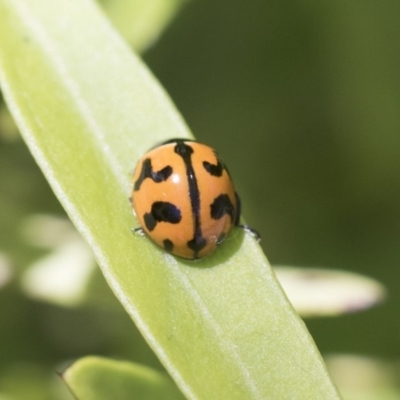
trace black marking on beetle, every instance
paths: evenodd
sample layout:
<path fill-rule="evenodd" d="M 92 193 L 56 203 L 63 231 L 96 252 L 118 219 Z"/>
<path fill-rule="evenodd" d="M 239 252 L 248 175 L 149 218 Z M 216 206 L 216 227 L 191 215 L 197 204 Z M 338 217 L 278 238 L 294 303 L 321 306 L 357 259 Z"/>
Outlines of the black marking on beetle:
<path fill-rule="evenodd" d="M 186 168 L 186 173 L 188 181 L 189 190 L 189 194 L 191 205 L 192 215 L 194 223 L 194 227 L 193 238 L 187 242 L 188 247 L 194 251 L 194 258 L 198 258 L 198 254 L 206 245 L 206 240 L 202 234 L 200 220 L 200 195 L 196 177 L 191 158 L 194 149 L 183 141 L 177 141 L 174 150 L 183 160 Z"/>
<path fill-rule="evenodd" d="M 215 198 L 213 202 L 210 206 L 210 210 L 211 218 L 217 220 L 223 217 L 223 216 L 227 214 L 231 217 L 232 221 L 234 221 L 236 212 L 235 213 L 235 208 L 227 194 L 222 194 Z"/>
<path fill-rule="evenodd" d="M 203 165 L 205 169 L 210 175 L 218 177 L 222 176 L 223 171 L 227 168 L 225 166 L 218 157 L 216 153 L 215 155 L 217 160 L 217 164 L 213 164 L 207 161 L 203 161 Z"/>
<path fill-rule="evenodd" d="M 235 192 L 236 204 L 236 213 L 234 223 L 235 226 L 239 226 L 241 213 L 241 200 L 237 192 Z"/>
<path fill-rule="evenodd" d="M 195 258 L 197 258 L 198 254 L 207 244 L 207 243 L 206 239 L 202 236 L 195 236 L 194 238 L 187 242 L 188 247 L 192 250 L 194 251 Z"/>
<path fill-rule="evenodd" d="M 169 144 L 175 143 L 174 144 L 178 143 L 187 142 L 193 142 L 198 143 L 196 140 L 183 138 L 173 138 L 162 142 L 153 147 L 154 148 L 155 148 Z"/>
<path fill-rule="evenodd" d="M 152 204 L 150 213 L 145 213 L 143 217 L 147 229 L 151 232 L 156 226 L 158 222 L 165 222 L 173 224 L 178 224 L 181 220 L 181 211 L 174 204 L 167 202 L 157 201 Z"/>
<path fill-rule="evenodd" d="M 173 251 L 173 242 L 169 239 L 165 239 L 163 242 L 164 248 L 166 251 L 171 252 Z"/>
<path fill-rule="evenodd" d="M 143 161 L 141 168 L 142 168 L 138 179 L 134 184 L 134 191 L 138 191 L 141 185 L 146 178 L 152 179 L 155 183 L 159 183 L 167 180 L 172 173 L 173 172 L 172 167 L 168 165 L 159 171 L 154 171 L 152 167 L 151 160 L 152 159 L 148 158 Z"/>

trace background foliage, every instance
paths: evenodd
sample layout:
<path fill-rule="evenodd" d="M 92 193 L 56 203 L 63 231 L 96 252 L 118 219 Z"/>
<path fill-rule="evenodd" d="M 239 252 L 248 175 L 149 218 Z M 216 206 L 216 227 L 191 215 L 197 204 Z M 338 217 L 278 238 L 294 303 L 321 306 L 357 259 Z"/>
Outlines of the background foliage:
<path fill-rule="evenodd" d="M 390 298 L 383 306 L 364 313 L 339 318 L 306 321 L 322 352 L 353 351 L 395 358 L 399 357 L 399 272 L 400 248 L 398 241 L 400 230 L 400 134 L 400 80 L 398 74 L 400 64 L 398 19 L 400 6 L 392 2 L 310 2 L 265 2 L 253 0 L 245 3 L 224 1 L 192 3 L 152 50 L 143 57 L 172 96 L 198 138 L 221 149 L 239 186 L 247 222 L 261 230 L 263 247 L 272 264 L 292 264 L 306 266 L 326 266 L 359 272 L 377 278 L 387 286 Z M 175 68 L 175 56 L 178 52 L 182 68 Z"/>
<path fill-rule="evenodd" d="M 241 193 L 244 211 L 248 223 L 261 231 L 263 248 L 272 263 L 308 266 L 324 266 L 359 272 L 376 278 L 387 286 L 389 297 L 385 304 L 367 312 L 330 319 L 315 319 L 305 321 L 322 353 L 347 353 L 377 357 L 392 363 L 386 364 L 391 376 L 399 376 L 396 363 L 399 358 L 398 280 L 400 209 L 399 105 L 400 99 L 398 22 L 400 6 L 393 2 L 313 2 L 213 1 L 206 0 L 189 2 L 156 44 L 144 54 L 144 59 L 174 100 L 198 139 L 221 150 Z M 109 298 L 109 312 L 89 306 L 69 309 L 27 299 L 17 279 L 12 279 L 0 292 L 1 343 L 8 343 L 2 349 L 0 360 L 0 388 L 6 392 L 24 377 L 25 387 L 18 389 L 32 393 L 40 393 L 37 398 L 43 399 L 42 391 L 57 363 L 91 353 L 127 358 L 158 368 L 159 364 L 137 332 L 134 347 L 131 342 L 132 323 L 122 310 L 118 312 Z M 25 147 L 13 134 L 7 115 L 3 112 L 0 117 L 3 134 L 0 141 L 0 204 L 1 238 L 0 249 L 21 272 L 47 250 L 30 245 L 27 238 L 26 217 L 39 213 L 63 215 L 62 211 Z M 393 388 L 388 398 L 399 398 Z"/>

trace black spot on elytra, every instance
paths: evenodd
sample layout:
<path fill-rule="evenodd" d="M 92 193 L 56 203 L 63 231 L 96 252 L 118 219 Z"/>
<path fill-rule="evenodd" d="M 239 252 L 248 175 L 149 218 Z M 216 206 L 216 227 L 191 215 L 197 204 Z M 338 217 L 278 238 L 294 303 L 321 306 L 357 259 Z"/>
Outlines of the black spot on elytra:
<path fill-rule="evenodd" d="M 203 165 L 205 169 L 209 174 L 213 176 L 220 177 L 222 174 L 225 168 L 225 165 L 217 158 L 217 164 L 213 164 L 207 161 L 203 161 Z"/>
<path fill-rule="evenodd" d="M 185 165 L 188 182 L 189 192 L 189 196 L 191 204 L 191 208 L 194 225 L 193 238 L 187 242 L 187 246 L 194 251 L 193 258 L 197 258 L 200 251 L 206 246 L 207 242 L 202 233 L 200 221 L 200 195 L 196 176 L 191 157 L 194 151 L 190 145 L 184 142 L 177 142 L 175 146 L 174 150 L 182 159 Z"/>
<path fill-rule="evenodd" d="M 235 209 L 228 195 L 226 194 L 222 194 L 215 198 L 214 200 L 210 207 L 211 215 L 213 219 L 217 220 L 221 218 L 225 215 L 228 214 L 232 219 L 233 220 L 235 216 Z"/>
<path fill-rule="evenodd" d="M 185 162 L 191 163 L 190 159 L 191 155 L 193 152 L 193 148 L 189 145 L 183 142 L 178 142 L 175 147 L 174 150 L 175 152 L 183 158 Z"/>
<path fill-rule="evenodd" d="M 190 249 L 194 251 L 195 257 L 196 258 L 197 258 L 197 254 L 205 247 L 207 243 L 206 239 L 201 236 L 195 236 L 192 240 L 188 241 L 187 244 Z"/>
<path fill-rule="evenodd" d="M 163 242 L 164 248 L 166 251 L 171 252 L 173 251 L 173 242 L 171 240 L 167 239 L 166 238 Z"/>
<path fill-rule="evenodd" d="M 163 181 L 167 180 L 172 173 L 173 172 L 172 167 L 168 165 L 159 171 L 154 171 L 152 167 L 151 160 L 152 159 L 148 158 L 143 161 L 141 168 L 141 171 L 138 179 L 134 184 L 134 191 L 139 190 L 141 185 L 146 178 L 152 179 L 155 183 L 159 183 Z"/>
<path fill-rule="evenodd" d="M 181 211 L 174 204 L 167 202 L 157 201 L 152 204 L 151 212 L 144 215 L 144 220 L 147 230 L 151 231 L 155 228 L 158 222 L 165 222 L 173 224 L 178 224 L 181 220 Z"/>

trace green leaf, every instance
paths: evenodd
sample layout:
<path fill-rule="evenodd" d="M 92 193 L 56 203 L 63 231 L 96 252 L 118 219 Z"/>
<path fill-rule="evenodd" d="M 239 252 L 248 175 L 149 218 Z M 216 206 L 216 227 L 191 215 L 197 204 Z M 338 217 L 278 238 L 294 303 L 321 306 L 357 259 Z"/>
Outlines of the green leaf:
<path fill-rule="evenodd" d="M 77 399 L 88 400 L 108 400 L 112 399 L 125 400 L 147 400 L 179 400 L 184 398 L 170 378 L 164 374 L 152 369 L 137 364 L 97 357 L 86 357 L 77 361 L 64 372 L 62 376 L 72 392 Z"/>
<path fill-rule="evenodd" d="M 60 201 L 79 231 L 92 248 L 103 273 L 114 292 L 182 391 L 188 398 L 217 399 L 337 399 L 338 395 L 312 339 L 283 293 L 263 253 L 253 237 L 237 229 L 213 255 L 197 262 L 182 261 L 157 248 L 145 237 L 131 234 L 131 227 L 136 225 L 127 200 L 130 190 L 130 173 L 140 155 L 157 142 L 172 137 L 189 137 L 190 133 L 168 97 L 141 61 L 134 56 L 93 2 L 86 0 L 75 2 L 64 0 L 0 0 L 0 81 L 7 103 L 31 151 Z"/>
<path fill-rule="evenodd" d="M 143 51 L 153 44 L 171 21 L 186 1 L 184 0 L 104 0 L 98 0 L 114 24 L 121 33 L 132 45 L 139 52 Z"/>

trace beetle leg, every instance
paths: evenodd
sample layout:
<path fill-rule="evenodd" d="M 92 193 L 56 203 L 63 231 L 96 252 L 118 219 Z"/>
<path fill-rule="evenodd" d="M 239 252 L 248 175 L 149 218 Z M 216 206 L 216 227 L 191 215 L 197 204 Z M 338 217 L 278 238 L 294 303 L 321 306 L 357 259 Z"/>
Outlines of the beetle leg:
<path fill-rule="evenodd" d="M 234 220 L 235 226 L 236 226 L 252 234 L 258 243 L 259 242 L 261 241 L 261 236 L 258 231 L 247 225 L 240 224 L 241 208 L 241 203 L 240 198 L 236 192 L 235 192 L 237 207 L 236 206 L 236 211 L 235 222 Z"/>

